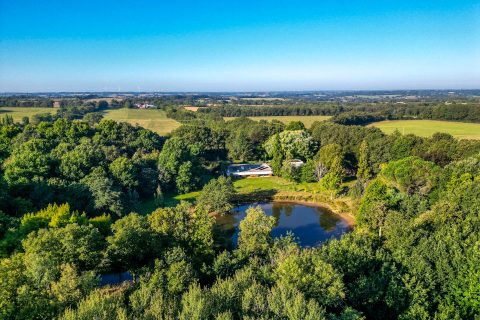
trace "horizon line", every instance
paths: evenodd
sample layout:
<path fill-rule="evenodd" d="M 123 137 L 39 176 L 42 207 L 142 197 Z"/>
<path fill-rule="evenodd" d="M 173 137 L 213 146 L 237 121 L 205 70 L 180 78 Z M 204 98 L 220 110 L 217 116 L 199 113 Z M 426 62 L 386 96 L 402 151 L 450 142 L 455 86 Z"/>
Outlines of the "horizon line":
<path fill-rule="evenodd" d="M 58 93 L 83 94 L 88 93 L 119 93 L 117 94 L 126 93 L 160 93 L 164 94 L 179 93 L 213 93 L 217 94 L 228 93 L 299 93 L 322 92 L 361 92 L 384 91 L 398 92 L 401 91 L 471 91 L 480 90 L 480 86 L 479 88 L 444 88 L 440 89 L 436 88 L 400 89 L 329 89 L 307 90 L 232 90 L 210 91 L 181 90 L 175 91 L 147 90 L 131 90 L 119 91 L 111 90 L 73 91 L 0 91 L 0 94 L 35 94 Z"/>

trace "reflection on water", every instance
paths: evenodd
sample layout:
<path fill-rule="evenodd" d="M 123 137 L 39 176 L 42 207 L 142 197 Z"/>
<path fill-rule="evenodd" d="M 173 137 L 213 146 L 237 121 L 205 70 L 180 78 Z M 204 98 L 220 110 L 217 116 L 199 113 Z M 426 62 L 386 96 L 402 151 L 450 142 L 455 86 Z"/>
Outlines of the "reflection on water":
<path fill-rule="evenodd" d="M 104 286 L 109 285 L 111 286 L 120 284 L 124 282 L 131 282 L 133 279 L 132 274 L 129 272 L 121 272 L 117 273 L 113 273 L 105 274 L 100 275 L 100 286 Z"/>
<path fill-rule="evenodd" d="M 252 206 L 260 206 L 267 215 L 275 217 L 276 222 L 272 232 L 272 236 L 277 237 L 284 235 L 290 231 L 297 237 L 300 245 L 306 247 L 318 246 L 323 242 L 331 238 L 338 238 L 344 233 L 350 230 L 348 223 L 339 216 L 324 208 L 299 204 L 283 202 L 252 204 L 240 206 L 234 209 L 234 212 L 217 218 L 217 223 L 226 235 L 227 237 L 231 237 L 233 243 L 237 242 L 239 222 L 246 216 L 246 210 Z"/>

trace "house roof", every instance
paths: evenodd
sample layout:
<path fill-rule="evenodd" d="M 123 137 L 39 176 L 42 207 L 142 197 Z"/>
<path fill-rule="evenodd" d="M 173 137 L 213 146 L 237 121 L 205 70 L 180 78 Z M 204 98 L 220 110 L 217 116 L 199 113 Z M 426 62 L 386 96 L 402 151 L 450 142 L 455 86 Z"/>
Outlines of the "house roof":
<path fill-rule="evenodd" d="M 230 175 L 260 175 L 264 174 L 266 175 L 270 175 L 274 172 L 272 172 L 272 168 L 266 163 L 261 163 L 263 164 L 236 164 L 228 166 L 227 170 L 227 174 Z"/>

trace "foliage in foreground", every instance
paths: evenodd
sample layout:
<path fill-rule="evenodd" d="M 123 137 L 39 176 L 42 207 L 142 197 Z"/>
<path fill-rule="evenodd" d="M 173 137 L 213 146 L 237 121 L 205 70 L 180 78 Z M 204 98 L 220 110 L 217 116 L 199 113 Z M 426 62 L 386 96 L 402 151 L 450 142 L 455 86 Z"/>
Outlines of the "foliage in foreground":
<path fill-rule="evenodd" d="M 0 181 L 0 268 L 0 318 L 11 319 L 114 319 L 469 319 L 480 313 L 480 159 L 478 142 L 456 140 L 446 134 L 437 134 L 429 139 L 397 134 L 386 136 L 376 129 L 317 122 L 309 132 L 294 124 L 286 132 L 281 124 L 238 119 L 229 123 L 194 123 L 176 130 L 165 144 L 158 136 L 138 128 L 107 121 L 92 125 L 60 119 L 32 125 L 5 123 L 0 126 L 0 159 L 2 166 Z M 250 209 L 240 226 L 238 246 L 235 250 L 225 250 L 222 237 L 209 213 L 227 211 L 231 206 L 233 190 L 229 179 L 219 178 L 207 183 L 196 205 L 182 203 L 173 208 L 160 208 L 146 216 L 126 211 L 137 199 L 170 190 L 187 191 L 200 187 L 225 159 L 260 160 L 269 149 L 275 171 L 293 181 L 319 181 L 318 186 L 333 198 L 344 191 L 339 183 L 356 174 L 357 182 L 350 192 L 355 191 L 359 206 L 356 230 L 318 248 L 299 248 L 291 237 L 272 239 L 270 233 L 274 222 L 259 209 Z M 102 274 L 129 271 L 136 280 L 112 287 L 101 286 Z M 299 157 L 307 163 L 298 171 L 288 163 L 293 157 Z"/>
<path fill-rule="evenodd" d="M 147 217 L 132 213 L 116 221 L 105 235 L 89 220 L 51 219 L 24 237 L 21 251 L 0 261 L 0 295 L 2 318 L 11 319 L 55 318 L 70 319 L 320 319 L 472 319 L 480 310 L 479 284 L 480 264 L 480 155 L 448 165 L 442 172 L 433 164 L 413 157 L 389 163 L 368 186 L 361 200 L 357 229 L 338 240 L 332 240 L 318 248 L 299 248 L 291 236 L 272 240 L 270 232 L 274 222 L 258 208 L 251 208 L 240 225 L 238 247 L 231 252 L 217 248 L 213 222 L 205 210 L 183 203 L 175 208 L 157 210 Z M 114 287 L 99 287 L 98 274 L 114 271 L 131 270 L 137 281 Z M 50 209 L 57 216 L 67 217 L 67 209 L 61 206 Z M 41 212 L 27 219 L 37 216 L 41 219 L 47 214 Z"/>

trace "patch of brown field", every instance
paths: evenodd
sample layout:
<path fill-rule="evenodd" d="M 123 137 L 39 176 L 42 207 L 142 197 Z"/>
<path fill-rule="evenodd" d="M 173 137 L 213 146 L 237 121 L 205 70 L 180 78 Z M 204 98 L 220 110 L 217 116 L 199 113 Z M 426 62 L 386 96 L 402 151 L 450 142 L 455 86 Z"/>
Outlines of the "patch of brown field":
<path fill-rule="evenodd" d="M 187 110 L 195 112 L 199 109 L 199 107 L 191 106 L 184 106 L 184 109 Z"/>

